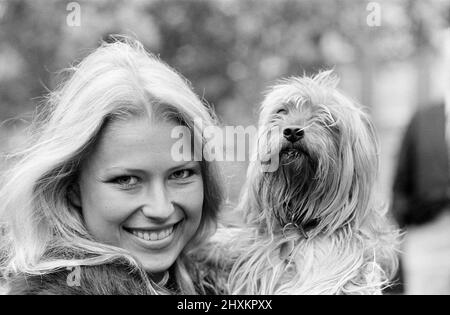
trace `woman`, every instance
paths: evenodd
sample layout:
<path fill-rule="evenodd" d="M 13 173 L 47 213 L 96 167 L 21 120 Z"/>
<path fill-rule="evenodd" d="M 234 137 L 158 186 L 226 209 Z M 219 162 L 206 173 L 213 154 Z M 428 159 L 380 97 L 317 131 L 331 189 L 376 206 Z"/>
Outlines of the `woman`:
<path fill-rule="evenodd" d="M 172 147 L 178 139 L 171 138 L 174 128 L 183 126 L 191 131 L 192 141 L 203 146 L 206 142 L 194 119 L 201 120 L 203 128 L 214 125 L 215 119 L 209 108 L 205 107 L 182 77 L 157 58 L 147 53 L 139 43 L 128 41 L 102 45 L 73 69 L 71 78 L 50 95 L 43 112 L 36 118 L 31 145 L 15 157 L 19 161 L 4 177 L 0 198 L 1 215 L 7 226 L 7 241 L 2 244 L 3 255 L 2 272 L 12 294 L 147 294 L 170 293 L 188 294 L 219 293 L 217 286 L 207 278 L 215 272 L 207 268 L 197 258 L 209 236 L 215 231 L 217 216 L 222 196 L 216 166 L 205 157 L 199 161 L 193 159 L 179 161 L 172 156 Z M 191 138 L 180 140 L 189 148 Z"/>

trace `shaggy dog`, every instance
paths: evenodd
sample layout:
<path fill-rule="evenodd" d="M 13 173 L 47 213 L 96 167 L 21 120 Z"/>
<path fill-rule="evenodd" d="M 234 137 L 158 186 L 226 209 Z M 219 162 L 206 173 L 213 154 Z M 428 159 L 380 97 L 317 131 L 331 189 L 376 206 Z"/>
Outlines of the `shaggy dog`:
<path fill-rule="evenodd" d="M 261 106 L 259 126 L 259 153 L 266 152 L 270 159 L 264 163 L 261 158 L 250 166 L 239 209 L 243 211 L 246 219 L 246 225 L 230 243 L 232 253 L 238 253 L 229 278 L 229 289 L 232 294 L 379 294 L 395 271 L 397 264 L 395 249 L 397 234 L 385 218 L 382 207 L 378 207 L 373 193 L 378 170 L 378 150 L 375 133 L 369 118 L 356 104 L 336 89 L 338 79 L 330 72 L 323 72 L 313 77 L 296 77 L 284 80 L 270 90 Z M 270 169 L 266 166 L 277 162 L 276 169 Z"/>

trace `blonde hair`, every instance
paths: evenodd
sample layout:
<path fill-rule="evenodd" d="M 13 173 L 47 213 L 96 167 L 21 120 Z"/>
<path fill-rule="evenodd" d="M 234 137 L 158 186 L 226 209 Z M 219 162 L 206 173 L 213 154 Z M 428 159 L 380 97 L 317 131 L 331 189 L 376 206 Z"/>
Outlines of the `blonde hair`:
<path fill-rule="evenodd" d="M 81 265 L 92 266 L 110 262 L 118 258 L 124 258 L 135 266 L 139 265 L 125 250 L 97 242 L 91 238 L 85 227 L 79 210 L 70 203 L 69 192 L 76 178 L 79 167 L 96 141 L 102 129 L 109 121 L 140 115 L 160 115 L 167 119 L 173 119 L 191 129 L 198 128 L 192 120 L 201 119 L 204 128 L 216 124 L 216 119 L 210 108 L 204 105 L 192 90 L 187 80 L 155 56 L 147 53 L 139 42 L 127 39 L 108 44 L 104 43 L 76 66 L 70 69 L 71 76 L 49 95 L 42 110 L 36 117 L 32 126 L 31 143 L 26 149 L 9 157 L 17 161 L 12 169 L 4 174 L 0 198 L 0 220 L 6 223 L 7 231 L 2 247 L 3 256 L 2 273 L 5 277 L 19 273 L 45 275 L 58 269 Z M 204 201 L 202 219 L 196 235 L 178 259 L 173 267 L 179 293 L 195 294 L 197 290 L 189 270 L 189 254 L 215 231 L 218 212 L 222 198 L 217 166 L 206 158 L 200 161 L 204 184 Z M 205 145 L 201 129 L 191 133 Z M 150 288 L 154 287 L 154 293 L 163 292 L 146 277 Z M 66 253 L 77 253 L 76 257 L 67 257 Z"/>

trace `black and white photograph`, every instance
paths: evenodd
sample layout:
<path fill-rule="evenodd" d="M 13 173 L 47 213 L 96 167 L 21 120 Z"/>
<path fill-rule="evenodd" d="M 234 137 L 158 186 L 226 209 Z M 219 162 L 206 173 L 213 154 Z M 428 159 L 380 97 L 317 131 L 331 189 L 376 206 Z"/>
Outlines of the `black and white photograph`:
<path fill-rule="evenodd" d="M 62 0 L 0 0 L 0 295 L 150 295 L 179 296 L 164 303 L 173 311 L 275 311 L 281 304 L 275 296 L 310 295 L 450 295 L 450 0 Z"/>

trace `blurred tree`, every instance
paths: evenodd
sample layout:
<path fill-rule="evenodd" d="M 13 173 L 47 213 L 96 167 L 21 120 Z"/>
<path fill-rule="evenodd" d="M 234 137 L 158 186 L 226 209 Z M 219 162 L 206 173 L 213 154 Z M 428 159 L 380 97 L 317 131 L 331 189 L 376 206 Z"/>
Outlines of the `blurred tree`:
<path fill-rule="evenodd" d="M 35 1 L 4 1 L 2 5 L 4 12 L 3 17 L 0 21 L 0 58 L 5 58 L 4 63 L 5 67 L 9 67 L 8 71 L 10 75 L 0 77 L 1 88 L 0 93 L 0 119 L 9 118 L 34 107 L 31 98 L 39 96 L 45 91 L 44 85 L 49 83 L 50 71 L 58 51 L 57 47 L 61 42 L 61 27 L 64 16 L 56 12 L 61 8 L 61 4 L 55 1 L 50 2 L 45 5 Z M 9 60 L 16 61 L 9 64 Z"/>
<path fill-rule="evenodd" d="M 162 39 L 157 51 L 163 59 L 176 68 L 194 83 L 199 93 L 212 104 L 220 104 L 221 100 L 234 93 L 235 86 L 227 70 L 228 65 L 233 61 L 233 48 L 235 47 L 237 34 L 234 30 L 235 17 L 228 16 L 216 8 L 216 4 L 211 1 L 156 1 L 147 6 L 147 14 L 152 16 Z"/>
<path fill-rule="evenodd" d="M 372 28 L 366 23 L 368 1 L 340 0 L 276 0 L 187 0 L 183 1 L 141 0 L 79 1 L 82 10 L 81 27 L 69 27 L 66 23 L 66 6 L 69 1 L 0 0 L 0 66 L 4 65 L 0 71 L 0 120 L 6 119 L 33 108 L 34 98 L 43 94 L 46 85 L 52 87 L 53 72 L 84 56 L 110 33 L 128 34 L 138 38 L 153 52 L 158 54 L 192 81 L 198 93 L 214 105 L 226 122 L 244 124 L 252 122 L 256 105 L 262 97 L 261 92 L 276 79 L 282 76 L 311 72 L 338 64 L 347 64 L 360 71 L 361 98 L 364 104 L 371 105 L 374 75 L 379 67 L 388 62 L 410 58 L 433 44 L 431 35 L 449 15 L 449 0 L 377 0 L 381 7 L 381 26 Z"/>

